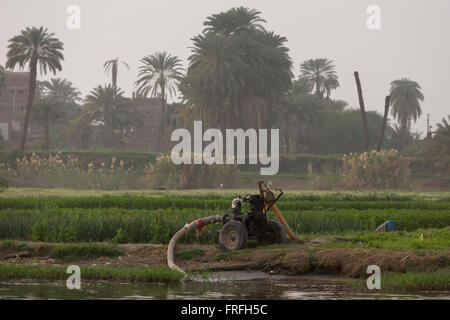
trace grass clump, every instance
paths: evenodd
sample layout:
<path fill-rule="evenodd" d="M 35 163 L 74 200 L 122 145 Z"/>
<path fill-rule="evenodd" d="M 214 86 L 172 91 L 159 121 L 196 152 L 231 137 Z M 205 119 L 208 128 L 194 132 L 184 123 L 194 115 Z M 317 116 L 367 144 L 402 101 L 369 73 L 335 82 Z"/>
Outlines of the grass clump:
<path fill-rule="evenodd" d="M 387 291 L 395 290 L 422 291 L 446 291 L 450 290 L 450 272 L 423 273 L 417 272 L 408 272 L 403 274 L 395 273 L 386 273 L 382 275 L 381 280 L 381 289 Z"/>
<path fill-rule="evenodd" d="M 425 272 L 409 272 L 403 273 L 387 272 L 381 274 L 380 283 L 381 288 L 379 289 L 383 292 L 422 291 L 446 291 L 450 290 L 450 272 L 435 272 L 431 273 Z M 366 279 L 362 279 L 355 281 L 349 279 L 348 282 L 352 287 L 359 290 L 368 291 L 367 286 Z"/>
<path fill-rule="evenodd" d="M 337 235 L 308 236 L 310 240 L 318 237 L 329 241 L 321 244 L 317 247 L 326 248 L 370 248 L 390 250 L 412 251 L 420 253 L 450 252 L 450 226 L 442 229 L 420 229 L 410 232 L 399 231 L 395 232 L 386 232 L 382 233 L 372 232 L 360 232 L 344 233 Z"/>
<path fill-rule="evenodd" d="M 103 267 L 81 267 L 81 280 L 112 280 L 121 281 L 144 282 L 169 282 L 178 281 L 182 279 L 184 275 L 178 271 L 169 269 L 168 267 L 143 267 L 125 268 Z M 66 267 L 47 266 L 46 268 L 21 265 L 0 265 L 0 280 L 4 281 L 29 279 L 44 280 L 66 280 L 69 276 L 66 272 Z"/>

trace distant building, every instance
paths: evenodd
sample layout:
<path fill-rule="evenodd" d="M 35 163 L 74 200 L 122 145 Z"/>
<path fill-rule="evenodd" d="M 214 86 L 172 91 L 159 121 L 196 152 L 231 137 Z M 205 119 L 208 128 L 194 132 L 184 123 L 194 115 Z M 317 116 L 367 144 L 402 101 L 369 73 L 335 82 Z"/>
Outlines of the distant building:
<path fill-rule="evenodd" d="M 141 115 L 142 125 L 137 127 L 132 139 L 130 139 L 125 141 L 125 148 L 128 149 L 150 151 L 161 151 L 164 131 L 167 126 L 166 112 L 162 98 L 147 98 L 139 94 L 133 93 L 133 100 L 136 107 Z"/>
<path fill-rule="evenodd" d="M 1 144 L 6 149 L 18 149 L 21 136 L 24 125 L 24 121 L 30 72 L 11 72 L 7 71 L 5 74 L 5 85 L 0 90 L 0 129 L 2 140 Z M 142 125 L 135 128 L 133 134 L 133 138 L 124 140 L 126 149 L 149 151 L 161 151 L 164 131 L 167 127 L 166 112 L 162 98 L 146 98 L 139 94 L 133 93 L 133 100 L 137 108 L 141 114 Z M 34 123 L 30 121 L 27 148 L 40 148 L 43 137 L 41 128 Z M 39 97 L 37 91 L 35 97 Z"/>
<path fill-rule="evenodd" d="M 5 85 L 0 88 L 0 129 L 4 147 L 11 149 L 17 149 L 21 135 L 23 129 L 29 80 L 30 74 L 29 72 L 15 72 L 5 71 Z M 38 127 L 30 123 L 29 130 L 29 136 L 30 140 L 34 140 L 39 137 L 40 131 Z"/>

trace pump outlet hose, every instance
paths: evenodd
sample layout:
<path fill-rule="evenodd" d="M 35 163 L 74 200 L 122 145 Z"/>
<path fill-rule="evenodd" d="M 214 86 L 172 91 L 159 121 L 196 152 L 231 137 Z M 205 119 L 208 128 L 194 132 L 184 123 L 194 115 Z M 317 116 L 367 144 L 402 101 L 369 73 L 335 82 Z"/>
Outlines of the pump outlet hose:
<path fill-rule="evenodd" d="M 270 210 L 272 210 L 272 211 L 278 220 L 283 226 L 285 228 L 286 232 L 291 240 L 299 241 L 299 239 L 295 233 L 291 230 L 284 217 L 276 205 L 275 204 L 271 206 Z"/>
<path fill-rule="evenodd" d="M 209 217 L 200 218 L 186 225 L 174 234 L 170 241 L 168 246 L 167 257 L 167 263 L 170 269 L 174 270 L 178 270 L 180 272 L 185 273 L 185 271 L 181 268 L 175 264 L 175 248 L 177 241 L 181 238 L 186 234 L 196 229 L 197 238 L 204 227 L 204 226 L 224 221 L 222 216 L 207 216 Z"/>

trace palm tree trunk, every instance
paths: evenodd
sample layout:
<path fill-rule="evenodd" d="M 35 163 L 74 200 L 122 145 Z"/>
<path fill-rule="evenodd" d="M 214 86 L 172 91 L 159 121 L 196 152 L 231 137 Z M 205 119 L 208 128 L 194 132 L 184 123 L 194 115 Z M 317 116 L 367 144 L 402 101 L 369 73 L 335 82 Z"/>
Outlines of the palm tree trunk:
<path fill-rule="evenodd" d="M 402 120 L 402 138 L 400 148 L 400 152 L 403 152 L 406 142 L 406 134 L 408 129 L 407 128 L 407 119 L 405 116 Z"/>
<path fill-rule="evenodd" d="M 117 62 L 113 64 L 112 69 L 112 83 L 115 90 L 116 90 L 117 86 L 117 79 L 118 65 L 117 67 L 118 62 Z"/>
<path fill-rule="evenodd" d="M 318 98 L 322 98 L 322 96 L 320 90 L 319 81 L 316 81 L 316 95 Z"/>
<path fill-rule="evenodd" d="M 47 154 L 49 154 L 50 141 L 49 132 L 49 124 L 47 123 L 44 128 L 44 147 Z"/>
<path fill-rule="evenodd" d="M 167 104 L 165 96 L 165 85 L 161 85 L 161 93 L 162 97 L 163 107 L 165 118 L 165 124 L 167 125 L 169 122 L 168 115 Z"/>
<path fill-rule="evenodd" d="M 390 102 L 390 97 L 388 94 L 385 99 L 385 106 L 384 115 L 383 119 L 382 128 L 378 144 L 377 151 L 379 152 L 381 149 L 384 138 L 385 129 L 386 127 L 388 114 L 389 110 Z"/>
<path fill-rule="evenodd" d="M 356 83 L 359 100 L 359 102 L 361 113 L 365 138 L 366 146 L 366 150 L 369 151 L 369 140 L 367 122 L 363 97 L 362 93 L 361 82 L 360 84 L 359 73 L 355 70 L 354 75 Z"/>
<path fill-rule="evenodd" d="M 289 153 L 291 152 L 290 141 L 290 124 L 289 119 L 286 119 L 286 131 L 285 140 L 286 148 L 286 152 Z"/>
<path fill-rule="evenodd" d="M 20 144 L 18 158 L 22 159 L 24 155 L 24 151 L 28 132 L 29 121 L 31 113 L 31 109 L 34 98 L 35 91 L 36 87 L 37 67 L 37 60 L 36 56 L 32 56 L 30 63 L 30 74 L 28 91 L 26 108 L 23 131 Z"/>

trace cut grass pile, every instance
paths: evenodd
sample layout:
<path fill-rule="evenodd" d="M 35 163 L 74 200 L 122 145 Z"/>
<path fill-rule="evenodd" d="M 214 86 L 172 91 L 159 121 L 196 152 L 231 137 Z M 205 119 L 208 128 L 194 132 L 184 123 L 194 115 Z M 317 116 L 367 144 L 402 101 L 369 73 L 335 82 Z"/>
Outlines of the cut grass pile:
<path fill-rule="evenodd" d="M 59 259 L 67 261 L 84 260 L 94 259 L 100 257 L 117 257 L 121 255 L 122 251 L 114 245 L 102 244 L 83 244 L 78 243 L 74 244 L 59 244 L 52 247 L 50 251 L 50 257 Z"/>
<path fill-rule="evenodd" d="M 123 253 L 116 245 L 99 243 L 85 243 L 63 244 L 44 244 L 35 246 L 31 246 L 23 242 L 11 240 L 5 240 L 1 242 L 0 249 L 0 254 L 4 254 L 22 252 L 27 252 L 29 256 L 48 256 L 48 257 L 66 261 L 86 260 L 95 259 L 101 257 L 118 257 Z"/>
<path fill-rule="evenodd" d="M 216 255 L 209 260 L 212 261 L 221 261 L 226 260 L 231 257 L 242 257 L 247 255 L 250 254 L 250 251 L 246 250 L 238 250 L 240 251 L 235 251 L 223 252 Z"/>
<path fill-rule="evenodd" d="M 197 257 L 203 256 L 206 254 L 204 250 L 200 249 L 192 249 L 190 250 L 186 250 L 178 252 L 175 255 L 175 259 L 178 261 L 184 261 L 193 259 Z"/>

